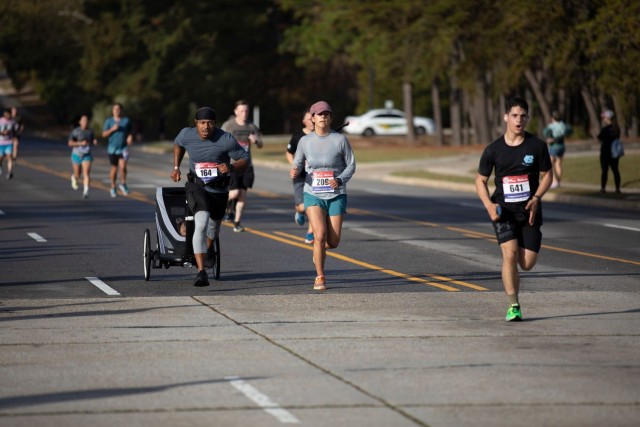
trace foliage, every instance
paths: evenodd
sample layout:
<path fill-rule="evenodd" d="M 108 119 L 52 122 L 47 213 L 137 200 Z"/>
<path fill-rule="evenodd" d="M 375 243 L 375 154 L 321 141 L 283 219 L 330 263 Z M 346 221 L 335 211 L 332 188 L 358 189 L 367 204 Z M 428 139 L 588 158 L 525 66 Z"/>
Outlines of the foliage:
<path fill-rule="evenodd" d="M 343 115 L 360 113 L 389 99 L 402 106 L 403 82 L 412 85 L 415 114 L 431 115 L 440 104 L 431 104 L 432 85 L 437 85 L 443 109 L 455 107 L 461 99 L 462 115 L 442 111 L 444 123 L 461 132 L 467 127 L 482 142 L 502 128 L 500 106 L 507 95 L 522 94 L 531 100 L 534 122 L 543 127 L 553 109 L 559 109 L 579 133 L 586 133 L 599 126 L 599 109 L 614 108 L 626 134 L 637 132 L 640 107 L 640 2 L 629 0 L 503 0 L 322 0 L 182 1 L 156 0 L 6 0 L 0 3 L 0 59 L 18 88 L 30 82 L 63 122 L 79 113 L 93 110 L 98 117 L 115 99 L 124 103 L 128 115 L 133 116 L 147 135 L 156 136 L 161 118 L 169 136 L 190 122 L 195 107 L 206 104 L 214 107 L 223 121 L 232 111 L 234 101 L 243 97 L 261 108 L 261 127 L 267 132 L 288 132 L 299 125 L 302 111 L 317 99 L 326 99 Z"/>

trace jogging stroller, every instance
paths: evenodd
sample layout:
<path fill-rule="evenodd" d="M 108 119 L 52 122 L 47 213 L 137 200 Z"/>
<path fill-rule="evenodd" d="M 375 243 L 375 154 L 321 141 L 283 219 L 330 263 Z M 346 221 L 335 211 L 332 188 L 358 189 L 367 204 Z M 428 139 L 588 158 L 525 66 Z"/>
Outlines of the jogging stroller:
<path fill-rule="evenodd" d="M 156 192 L 156 199 L 155 218 L 157 237 L 156 251 L 151 249 L 150 230 L 146 229 L 144 233 L 144 280 L 149 281 L 151 268 L 168 268 L 172 266 L 192 267 L 196 263 L 193 251 L 192 239 L 194 231 L 194 217 L 187 203 L 185 187 L 157 187 Z M 218 235 L 213 241 L 207 258 L 213 259 L 213 276 L 217 281 L 220 276 L 220 247 Z"/>

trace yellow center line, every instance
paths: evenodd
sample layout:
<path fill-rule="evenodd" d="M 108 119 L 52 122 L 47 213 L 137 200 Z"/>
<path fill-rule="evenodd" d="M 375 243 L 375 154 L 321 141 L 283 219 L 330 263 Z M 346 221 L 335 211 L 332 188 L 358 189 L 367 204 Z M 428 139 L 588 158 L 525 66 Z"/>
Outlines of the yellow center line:
<path fill-rule="evenodd" d="M 433 279 L 450 283 L 452 283 L 471 288 L 477 290 L 481 291 L 485 291 L 489 289 L 483 287 L 466 282 L 438 275 L 431 274 L 427 273 L 428 274 L 425 274 Z"/>
<path fill-rule="evenodd" d="M 460 233 L 468 237 L 488 239 L 495 242 L 495 235 L 479 232 L 458 227 L 446 226 L 435 223 L 410 219 L 395 215 L 383 214 L 361 209 L 354 209 L 350 208 L 348 213 L 364 216 L 372 216 L 390 219 L 431 227 L 437 227 Z M 596 254 L 552 246 L 543 244 L 542 248 L 555 251 L 593 258 L 636 265 L 640 265 L 640 261 L 636 261 Z M 68 179 L 70 174 L 66 172 L 61 172 L 50 168 L 41 164 L 32 163 L 27 160 L 21 160 L 19 164 L 33 169 L 60 177 L 64 179 Z M 142 193 L 138 192 L 131 192 L 128 197 L 149 204 L 155 205 L 155 199 L 150 199 Z M 265 191 L 253 190 L 252 192 L 266 198 L 280 198 L 281 196 L 276 193 Z M 92 182 L 90 187 L 100 189 L 108 192 L 111 188 L 101 183 Z M 301 246 L 307 249 L 310 249 L 306 246 Z"/>
<path fill-rule="evenodd" d="M 421 283 L 441 289 L 453 292 L 459 291 L 459 289 L 449 286 L 406 274 L 354 259 L 344 255 L 330 251 L 327 251 L 326 255 L 340 260 L 366 268 L 404 279 Z M 279 235 L 277 236 L 270 234 L 247 228 L 244 229 L 246 230 L 264 237 L 295 246 L 304 248 L 312 251 L 313 247 L 306 244 L 300 244 L 294 241 L 288 240 L 291 238 L 298 239 L 298 237 L 277 231 L 273 233 Z M 475 287 L 479 290 L 489 290 L 481 287 Z M 278 237 L 280 236 L 285 236 L 288 238 Z"/>
<path fill-rule="evenodd" d="M 41 172 L 50 174 L 65 179 L 70 179 L 71 173 L 58 171 L 41 164 L 32 163 L 27 160 L 22 160 L 21 158 L 20 165 L 25 166 L 32 169 L 37 170 Z M 151 204 L 155 204 L 155 200 L 149 199 L 145 194 L 135 191 L 131 191 L 127 197 L 135 200 Z M 94 180 L 92 180 L 90 186 L 92 188 L 103 190 L 107 192 L 110 192 L 110 187 Z"/>
<path fill-rule="evenodd" d="M 379 214 L 370 211 L 355 209 L 349 209 L 349 212 L 365 216 L 374 216 L 383 218 L 387 218 L 399 220 L 406 222 L 433 227 L 439 227 L 444 228 L 450 231 L 458 232 L 468 237 L 487 239 L 496 243 L 495 235 L 452 226 L 447 226 L 439 224 L 413 220 L 392 215 L 383 214 Z M 573 254 L 576 255 L 605 260 L 630 264 L 635 265 L 640 265 L 640 261 L 630 260 L 574 250 L 568 249 L 542 244 L 541 247 L 549 250 Z"/>

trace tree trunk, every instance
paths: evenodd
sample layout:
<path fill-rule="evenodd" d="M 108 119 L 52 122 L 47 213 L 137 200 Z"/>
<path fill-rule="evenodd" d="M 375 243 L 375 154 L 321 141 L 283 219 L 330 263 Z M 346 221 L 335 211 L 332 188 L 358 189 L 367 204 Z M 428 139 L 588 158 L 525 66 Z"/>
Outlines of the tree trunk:
<path fill-rule="evenodd" d="M 626 119 L 620 98 L 617 95 L 612 97 L 613 103 L 618 125 L 621 131 L 621 136 L 628 136 L 628 131 L 627 126 Z"/>
<path fill-rule="evenodd" d="M 481 144 L 485 145 L 492 141 L 491 140 L 490 123 L 487 110 L 487 100 L 485 80 L 477 76 L 475 85 L 476 89 L 474 94 L 469 96 L 469 104 L 472 121 L 472 126 L 474 137 L 475 144 Z"/>
<path fill-rule="evenodd" d="M 444 146 L 444 136 L 442 122 L 442 118 L 440 102 L 440 96 L 439 89 L 437 84 L 437 80 L 434 79 L 431 86 L 431 92 L 433 112 L 433 118 L 435 126 L 435 134 L 436 138 L 437 146 Z"/>
<path fill-rule="evenodd" d="M 463 126 L 462 141 L 462 145 L 466 146 L 470 144 L 470 135 L 473 130 L 475 126 L 475 117 L 474 112 L 470 105 L 470 98 L 468 92 L 462 90 L 462 116 Z"/>
<path fill-rule="evenodd" d="M 596 139 L 600 129 L 600 125 L 599 116 L 594 102 L 590 93 L 587 88 L 583 87 L 581 90 L 581 95 L 583 99 L 586 108 L 589 116 L 590 132 L 591 136 Z"/>
<path fill-rule="evenodd" d="M 410 145 L 414 145 L 416 142 L 414 124 L 413 126 L 414 120 L 413 119 L 414 115 L 413 113 L 412 84 L 406 80 L 403 84 L 403 99 L 404 111 L 406 115 L 408 132 L 407 133 L 407 141 Z"/>
<path fill-rule="evenodd" d="M 549 106 L 549 103 L 546 99 L 542 90 L 542 86 L 540 81 L 536 78 L 535 74 L 530 68 L 525 71 L 525 76 L 536 99 L 537 100 L 541 110 L 544 122 L 545 123 L 549 123 L 551 120 L 551 114 Z M 530 116 L 534 113 L 530 110 L 529 114 Z"/>
<path fill-rule="evenodd" d="M 455 83 L 455 78 L 451 76 L 450 81 L 451 88 L 449 95 L 450 124 L 451 130 L 451 146 L 462 146 L 462 116 L 460 95 L 460 91 Z"/>
<path fill-rule="evenodd" d="M 639 125 L 638 120 L 638 116 L 636 112 L 640 110 L 637 109 L 637 98 L 634 96 L 630 96 L 629 102 L 632 107 L 631 122 L 629 128 L 629 137 L 636 138 L 638 137 Z"/>

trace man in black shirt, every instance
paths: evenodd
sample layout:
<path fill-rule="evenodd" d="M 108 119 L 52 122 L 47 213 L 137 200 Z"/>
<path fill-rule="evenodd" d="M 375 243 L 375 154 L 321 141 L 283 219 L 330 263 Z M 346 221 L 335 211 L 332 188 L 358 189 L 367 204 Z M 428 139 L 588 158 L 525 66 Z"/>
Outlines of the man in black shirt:
<path fill-rule="evenodd" d="M 528 104 L 524 99 L 515 97 L 508 100 L 504 117 L 506 124 L 506 133 L 486 147 L 481 157 L 476 180 L 476 190 L 490 217 L 503 255 L 502 272 L 502 280 L 510 305 L 506 317 L 506 321 L 523 320 L 518 298 L 520 284 L 518 266 L 527 272 L 535 266 L 541 245 L 542 234 L 540 230 L 542 223 L 541 199 L 552 183 L 551 162 L 546 142 L 524 131 L 528 120 Z M 490 197 L 488 186 L 488 180 L 495 168 L 495 190 Z"/>

